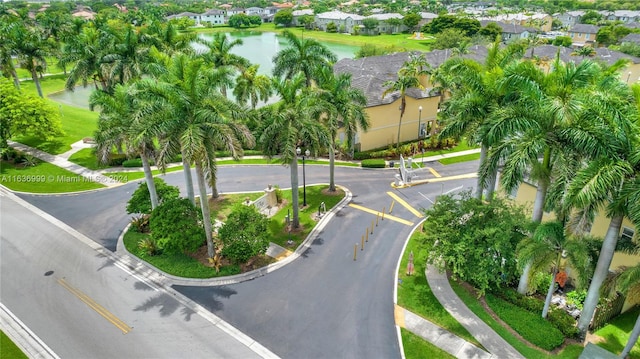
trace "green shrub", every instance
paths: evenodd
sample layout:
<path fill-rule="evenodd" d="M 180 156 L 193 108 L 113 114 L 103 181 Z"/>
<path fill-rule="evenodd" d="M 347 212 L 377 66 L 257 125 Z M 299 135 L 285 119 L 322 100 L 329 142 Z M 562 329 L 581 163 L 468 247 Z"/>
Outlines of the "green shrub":
<path fill-rule="evenodd" d="M 275 187 L 275 191 L 277 203 L 282 203 L 283 199 L 283 193 L 279 186 L 276 185 Z"/>
<path fill-rule="evenodd" d="M 570 305 L 574 305 L 577 309 L 582 310 L 583 308 L 583 304 L 586 298 L 587 293 L 586 290 L 575 290 L 570 292 L 566 293 L 567 300 L 567 304 Z"/>
<path fill-rule="evenodd" d="M 122 166 L 128 168 L 133 168 L 142 167 L 142 160 L 139 158 L 133 158 L 135 159 L 130 159 L 123 161 Z"/>
<path fill-rule="evenodd" d="M 200 211 L 193 205 L 189 199 L 184 198 L 166 200 L 152 211 L 150 219 L 150 226 L 152 238 L 155 242 L 157 246 L 167 253 L 188 253 L 196 251 L 205 241 L 205 233 L 200 221 Z"/>
<path fill-rule="evenodd" d="M 553 350 L 564 343 L 564 336 L 562 332 L 538 314 L 533 313 L 501 299 L 488 293 L 485 298 L 490 308 L 505 322 L 525 339 L 535 345 L 546 350 Z"/>
<path fill-rule="evenodd" d="M 149 228 L 149 215 L 147 214 L 142 214 L 142 215 L 135 217 L 132 218 L 131 223 L 132 229 L 139 233 L 148 233 L 150 229 Z"/>
<path fill-rule="evenodd" d="M 228 258 L 237 264 L 242 263 L 257 255 L 264 254 L 269 246 L 270 238 L 268 227 L 269 219 L 258 211 L 256 207 L 251 205 L 236 204 L 224 223 L 218 231 L 218 235 L 223 244 L 222 255 Z"/>
<path fill-rule="evenodd" d="M 142 251 L 145 254 L 149 256 L 153 256 L 159 254 L 160 250 L 157 245 L 155 241 L 151 236 L 147 236 L 139 241 L 138 244 L 138 249 Z"/>
<path fill-rule="evenodd" d="M 550 273 L 540 272 L 536 272 L 533 276 L 531 281 L 529 287 L 530 292 L 535 293 L 546 294 L 548 290 L 552 276 Z"/>
<path fill-rule="evenodd" d="M 127 160 L 127 158 L 126 154 L 111 154 L 109 157 L 108 161 L 108 165 L 111 166 L 122 166 L 123 162 Z"/>
<path fill-rule="evenodd" d="M 151 200 L 146 181 L 143 181 L 134 192 L 130 200 L 128 201 L 126 210 L 128 214 L 135 213 L 140 213 L 147 214 L 151 213 Z M 154 182 L 159 203 L 160 204 L 167 200 L 179 198 L 179 191 L 178 187 L 169 185 L 162 179 L 154 176 Z"/>
<path fill-rule="evenodd" d="M 576 325 L 576 320 L 564 310 L 557 308 L 551 308 L 546 319 L 551 323 L 563 333 L 566 337 L 571 338 L 577 339 L 579 336 L 579 330 Z"/>
<path fill-rule="evenodd" d="M 361 165 L 364 168 L 384 168 L 386 167 L 386 163 L 384 159 L 365 159 L 367 160 L 362 160 Z"/>

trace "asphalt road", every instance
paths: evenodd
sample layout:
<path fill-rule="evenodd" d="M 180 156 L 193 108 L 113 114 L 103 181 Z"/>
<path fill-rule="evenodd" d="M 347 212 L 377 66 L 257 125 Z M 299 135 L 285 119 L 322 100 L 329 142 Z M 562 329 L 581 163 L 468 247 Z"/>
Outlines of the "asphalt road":
<path fill-rule="evenodd" d="M 217 315 L 283 358 L 399 358 L 400 354 L 394 323 L 392 294 L 395 268 L 404 240 L 420 218 L 400 204 L 395 202 L 393 214 L 405 222 L 387 220 L 379 222 L 363 251 L 358 248 L 358 260 L 353 262 L 353 249 L 376 216 L 348 205 L 324 229 L 308 251 L 298 260 L 264 277 L 236 285 L 215 287 L 173 287 Z M 124 206 L 136 184 L 130 184 L 113 189 L 76 195 L 48 196 L 20 195 L 25 199 L 110 249 L 115 249 L 115 241 L 129 219 L 124 213 Z M 437 195 L 450 190 L 473 187 L 476 179 L 434 183 L 398 190 L 390 188 L 395 170 L 370 170 L 355 168 L 336 168 L 336 183 L 347 187 L 353 194 L 352 204 L 377 211 L 389 208 L 393 199 L 387 192 L 392 192 L 415 208 L 428 208 Z M 218 170 L 218 190 L 222 192 L 261 190 L 269 184 L 289 187 L 289 169 L 281 166 L 221 166 Z M 435 163 L 431 166 L 443 176 L 475 172 L 478 166 L 476 161 L 447 166 Z M 328 183 L 328 166 L 306 166 L 306 184 Z M 184 189 L 183 175 L 179 172 L 165 175 L 165 180 Z M 434 177 L 425 171 L 421 177 Z"/>
<path fill-rule="evenodd" d="M 54 224 L 23 206 L 7 195 L 3 195 L 0 202 L 1 215 L 0 286 L 0 301 L 7 307 L 58 355 L 63 358 L 197 358 L 213 357 L 226 358 L 260 358 L 254 351 L 211 322 L 178 301 L 174 295 L 137 279 L 124 269 L 114 265 L 114 261 Z"/>

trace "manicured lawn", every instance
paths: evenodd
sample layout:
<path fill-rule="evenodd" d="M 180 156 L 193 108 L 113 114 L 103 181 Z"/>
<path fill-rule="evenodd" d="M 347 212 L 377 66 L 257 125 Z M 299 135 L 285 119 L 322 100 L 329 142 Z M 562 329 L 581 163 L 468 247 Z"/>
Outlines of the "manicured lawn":
<path fill-rule="evenodd" d="M 466 155 L 444 158 L 438 161 L 442 164 L 447 165 L 463 162 L 472 161 L 480 159 L 480 153 L 473 153 L 475 154 L 470 154 Z"/>
<path fill-rule="evenodd" d="M 398 305 L 405 308 L 414 313 L 426 318 L 437 325 L 480 347 L 479 342 L 452 316 L 448 313 L 433 294 L 429 286 L 425 275 L 426 251 L 420 248 L 420 244 L 418 231 L 416 231 L 410 240 L 404 253 L 402 258 L 398 275 Z M 413 250 L 414 256 L 414 264 L 415 270 L 413 276 L 408 276 L 406 272 L 408 257 Z"/>
<path fill-rule="evenodd" d="M 609 324 L 595 332 L 594 334 L 603 338 L 605 341 L 597 343 L 598 345 L 615 354 L 619 354 L 624 348 L 629 338 L 629 336 L 633 328 L 640 313 L 640 307 L 636 307 L 635 309 L 628 311 L 614 319 Z M 638 341 L 631 351 L 630 358 L 640 358 L 640 344 Z"/>
<path fill-rule="evenodd" d="M 4 332 L 0 331 L 0 357 L 9 359 L 27 359 L 28 357 L 22 352 L 20 348 L 13 343 L 13 342 Z"/>
<path fill-rule="evenodd" d="M 392 48 L 397 52 L 413 50 L 426 51 L 430 51 L 430 44 L 435 40 L 428 34 L 423 34 L 424 40 L 414 40 L 409 38 L 414 34 L 396 34 L 392 35 L 384 34 L 375 36 L 355 35 L 349 35 L 337 33 L 330 33 L 322 31 L 308 30 L 303 30 L 303 28 L 294 27 L 288 28 L 277 27 L 272 23 L 266 23 L 258 27 L 241 30 L 243 31 L 280 32 L 288 30 L 297 35 L 315 39 L 324 42 L 330 42 L 354 46 L 362 46 L 369 44 L 384 48 Z M 218 27 L 210 29 L 198 29 L 197 32 L 232 32 L 238 30 L 228 27 Z"/>
<path fill-rule="evenodd" d="M 41 87 L 44 95 L 46 96 L 50 94 L 56 92 L 65 90 L 66 76 L 63 74 L 58 74 L 56 75 L 48 76 L 40 80 Z M 37 95 L 35 84 L 32 80 L 27 80 L 25 81 L 21 81 L 21 90 L 32 94 Z"/>
<path fill-rule="evenodd" d="M 241 271 L 238 266 L 232 265 L 221 268 L 220 273 L 216 273 L 214 268 L 207 267 L 188 255 L 163 255 L 149 256 L 138 249 L 138 242 L 148 235 L 130 231 L 124 235 L 124 244 L 131 253 L 141 258 L 160 269 L 172 275 L 191 278 L 207 278 L 237 274 Z M 337 204 L 344 196 L 343 192 L 339 190 L 340 195 L 322 195 L 322 190 L 327 186 L 307 186 L 307 203 L 315 203 L 315 208 L 310 207 L 300 211 L 300 221 L 302 230 L 292 233 L 292 239 L 296 243 L 289 249 L 294 249 L 302 242 L 315 226 L 316 222 L 310 217 L 317 209 L 317 204 L 324 201 L 328 210 Z M 212 212 L 212 218 L 224 218 L 234 204 L 243 201 L 247 197 L 254 200 L 263 194 L 262 193 L 247 193 L 226 195 L 228 200 L 217 202 L 213 201 Z M 287 246 L 288 234 L 285 230 L 284 220 L 290 205 L 277 212 L 279 213 L 272 217 L 268 228 L 273 237 L 271 241 L 282 246 Z M 283 196 L 290 204 L 291 198 L 291 191 L 283 191 Z M 300 200 L 302 201 L 302 194 Z"/>
<path fill-rule="evenodd" d="M 408 359 L 434 358 L 443 359 L 456 358 L 436 346 L 405 329 L 401 328 L 402 343 L 404 348 L 405 357 Z"/>
<path fill-rule="evenodd" d="M 217 219 L 223 221 L 224 221 L 231 212 L 234 204 L 240 203 L 246 200 L 248 198 L 251 202 L 261 197 L 265 193 L 262 191 L 258 192 L 242 193 L 227 194 L 221 195 L 220 198 L 215 200 L 211 199 L 210 202 L 211 218 Z"/>
<path fill-rule="evenodd" d="M 84 148 L 77 152 L 76 152 L 69 157 L 69 161 L 92 170 L 97 170 L 107 168 L 109 166 L 100 164 L 94 152 L 94 148 Z"/>
<path fill-rule="evenodd" d="M 574 344 L 566 346 L 563 350 L 556 354 L 548 354 L 540 350 L 530 347 L 522 342 L 499 323 L 494 320 L 489 313 L 486 312 L 476 297 L 470 293 L 456 282 L 451 280 L 451 284 L 454 291 L 471 310 L 482 320 L 486 323 L 517 350 L 527 358 L 558 358 L 573 359 L 577 358 L 584 348 L 580 345 Z"/>
<path fill-rule="evenodd" d="M 91 181 L 73 173 L 46 162 L 37 161 L 37 165 L 24 167 L 15 165 L 7 162 L 0 162 L 0 183 L 10 189 L 16 191 L 36 193 L 57 193 L 74 192 L 104 188 L 102 184 Z"/>

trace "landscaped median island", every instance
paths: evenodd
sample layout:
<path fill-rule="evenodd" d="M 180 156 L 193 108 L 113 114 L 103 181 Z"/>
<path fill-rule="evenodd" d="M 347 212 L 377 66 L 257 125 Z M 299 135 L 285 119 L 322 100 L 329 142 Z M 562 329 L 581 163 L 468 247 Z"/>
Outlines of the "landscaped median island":
<path fill-rule="evenodd" d="M 189 278 L 209 278 L 233 275 L 259 268 L 274 262 L 293 252 L 306 238 L 313 229 L 319 219 L 320 204 L 324 202 L 326 210 L 330 210 L 344 198 L 345 192 L 338 188 L 335 193 L 330 193 L 326 185 L 306 186 L 307 207 L 301 208 L 299 213 L 300 229 L 290 231 L 286 219 L 291 210 L 291 190 L 281 190 L 276 187 L 275 192 L 278 202 L 277 207 L 263 208 L 270 216 L 260 213 L 256 207 L 250 204 L 264 196 L 262 192 L 222 194 L 217 199 L 209 198 L 212 220 L 218 224 L 218 235 L 215 240 L 217 255 L 222 254 L 216 261 L 211 261 L 208 257 L 204 236 L 197 217 L 197 211 L 189 213 L 194 216 L 192 224 L 180 217 L 180 213 L 173 213 L 169 217 L 163 216 L 176 226 L 176 230 L 198 238 L 197 242 L 188 250 L 173 250 L 187 247 L 192 238 L 179 239 L 179 235 L 168 240 L 165 232 L 160 236 L 154 236 L 154 217 L 161 211 L 162 205 L 158 206 L 148 217 L 134 216 L 129 230 L 124 236 L 124 245 L 129 252 L 168 274 Z M 281 247 L 283 251 L 276 259 L 265 254 L 269 242 Z M 237 239 L 224 239 L 226 225 L 232 226 L 235 234 L 241 233 Z M 157 188 L 160 196 L 162 191 L 173 191 L 164 189 L 166 185 L 161 183 Z M 170 246 L 171 251 L 161 247 L 169 241 L 174 241 Z M 146 190 L 146 184 L 142 183 L 140 187 Z M 174 211 L 177 202 L 171 202 Z M 251 234 L 243 237 L 242 233 Z M 266 240 L 266 245 L 261 240 Z M 170 194 L 165 196 L 174 197 Z"/>

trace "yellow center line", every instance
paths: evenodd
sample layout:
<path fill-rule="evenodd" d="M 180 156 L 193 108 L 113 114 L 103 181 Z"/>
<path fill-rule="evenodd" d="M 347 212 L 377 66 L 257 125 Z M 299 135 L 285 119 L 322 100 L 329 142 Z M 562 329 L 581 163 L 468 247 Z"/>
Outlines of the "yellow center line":
<path fill-rule="evenodd" d="M 392 192 L 385 192 L 390 196 L 397 202 L 406 208 L 417 217 L 422 218 L 425 216 L 409 204 L 394 193 Z"/>
<path fill-rule="evenodd" d="M 133 329 L 129 326 L 110 312 L 81 291 L 73 287 L 69 284 L 63 279 L 58 279 L 58 283 L 67 290 L 95 311 L 106 319 L 123 332 L 125 335 Z"/>
<path fill-rule="evenodd" d="M 384 214 L 384 220 L 388 219 L 394 221 L 410 226 L 413 226 L 414 223 L 395 216 L 388 214 Z M 382 219 L 382 213 L 362 206 L 354 204 L 349 204 L 350 207 L 361 210 L 368 213 L 381 216 Z"/>
<path fill-rule="evenodd" d="M 436 170 L 430 167 L 428 167 L 429 170 L 434 176 L 439 178 L 442 177 Z"/>

